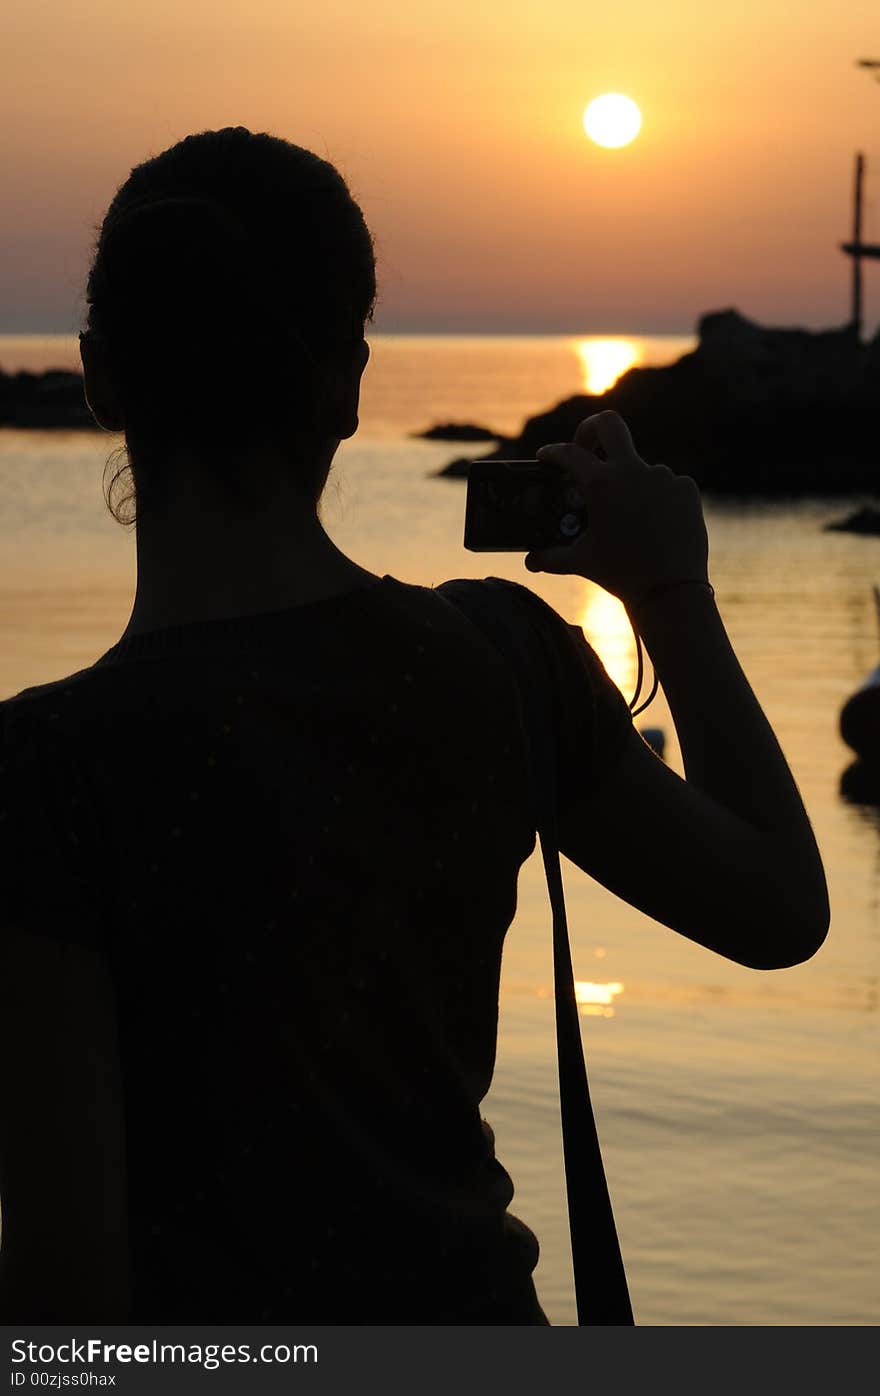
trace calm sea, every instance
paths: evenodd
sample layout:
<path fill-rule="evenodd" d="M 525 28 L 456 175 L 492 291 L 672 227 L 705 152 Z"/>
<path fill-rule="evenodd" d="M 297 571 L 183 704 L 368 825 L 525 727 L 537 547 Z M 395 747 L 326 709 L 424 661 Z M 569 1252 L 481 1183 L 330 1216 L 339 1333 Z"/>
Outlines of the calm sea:
<path fill-rule="evenodd" d="M 829 939 L 812 962 L 789 970 L 761 974 L 729 963 L 646 918 L 566 864 L 565 875 L 574 960 L 597 1117 L 637 1320 L 652 1325 L 872 1325 L 878 1321 L 878 905 L 880 901 L 880 819 L 875 809 L 846 802 L 839 784 L 850 757 L 836 730 L 839 707 L 879 659 L 871 586 L 880 579 L 880 542 L 821 530 L 845 502 L 737 503 L 706 499 L 713 581 L 731 639 L 795 772 L 826 861 L 834 913 Z M 326 497 L 324 520 L 338 544 L 369 569 L 428 586 L 452 576 L 499 575 L 525 581 L 586 632 L 629 699 L 635 675 L 633 642 L 621 606 L 585 580 L 532 577 L 516 556 L 479 557 L 462 551 L 463 483 L 429 477 L 438 466 L 469 449 L 409 437 L 439 420 L 475 421 L 505 432 L 566 395 L 603 385 L 630 362 L 663 363 L 689 348 L 690 340 L 375 336 L 363 394 L 361 432 L 341 449 Z M 0 431 L 0 698 L 88 665 L 117 639 L 129 616 L 134 580 L 134 537 L 111 521 L 101 498 L 102 465 L 116 441 L 102 434 Z M 497 1152 L 518 1185 L 513 1209 L 537 1231 L 542 1247 L 536 1285 L 553 1324 L 574 1322 L 556 1083 L 550 915 L 538 856 L 522 870 L 519 907 L 505 950 L 497 1074 L 483 1111 L 495 1128 Z M 76 363 L 74 340 L 0 338 L 0 367 L 53 367 Z M 668 710 L 660 696 L 638 722 L 666 729 L 670 763 L 682 771 Z"/>

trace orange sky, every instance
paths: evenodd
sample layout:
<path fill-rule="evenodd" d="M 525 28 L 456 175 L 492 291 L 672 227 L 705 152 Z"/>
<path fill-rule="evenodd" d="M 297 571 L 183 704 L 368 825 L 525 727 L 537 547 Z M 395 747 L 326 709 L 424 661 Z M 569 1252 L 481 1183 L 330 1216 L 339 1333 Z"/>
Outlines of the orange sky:
<path fill-rule="evenodd" d="M 876 0 L 733 0 L 632 0 L 596 6 L 581 0 L 444 0 L 429 4 L 368 0 L 12 0 L 5 19 L 0 112 L 5 141 L 0 259 L 0 332 L 78 329 L 92 227 L 132 165 L 194 130 L 238 124 L 269 131 L 314 149 L 340 166 L 378 239 L 380 292 L 378 330 L 688 331 L 702 311 L 731 305 L 767 323 L 836 324 L 848 317 L 848 263 L 835 247 L 849 233 L 852 156 L 859 147 L 868 154 L 867 233 L 880 243 L 880 84 L 853 65 L 859 56 L 880 57 L 880 12 Z M 585 103 L 603 91 L 623 91 L 639 102 L 645 120 L 640 138 L 624 151 L 603 151 L 586 140 L 580 121 Z M 880 262 L 866 274 L 867 328 L 880 320 Z"/>

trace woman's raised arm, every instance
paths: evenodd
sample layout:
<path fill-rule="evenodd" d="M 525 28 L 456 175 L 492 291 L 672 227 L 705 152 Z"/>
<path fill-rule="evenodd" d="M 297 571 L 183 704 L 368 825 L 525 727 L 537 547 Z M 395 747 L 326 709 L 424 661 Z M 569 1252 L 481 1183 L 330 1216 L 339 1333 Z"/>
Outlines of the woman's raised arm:
<path fill-rule="evenodd" d="M 663 764 L 633 729 L 611 777 L 565 809 L 560 848 L 572 861 L 626 901 L 684 935 L 737 962 L 759 969 L 784 967 L 808 959 L 824 941 L 830 916 L 824 870 L 809 820 L 785 757 L 732 649 L 708 583 L 708 544 L 699 493 L 693 480 L 639 460 L 623 420 L 609 412 L 583 422 L 574 444 L 549 447 L 538 453 L 576 477 L 584 493 L 590 524 L 578 544 L 528 555 L 529 570 L 583 574 L 621 598 L 646 645 L 670 707 L 683 756 L 685 781 Z"/>

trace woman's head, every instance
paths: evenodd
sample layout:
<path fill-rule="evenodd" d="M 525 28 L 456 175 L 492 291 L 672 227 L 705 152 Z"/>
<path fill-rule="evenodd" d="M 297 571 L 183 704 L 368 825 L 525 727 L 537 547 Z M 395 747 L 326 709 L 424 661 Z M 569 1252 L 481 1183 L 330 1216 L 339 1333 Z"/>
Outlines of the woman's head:
<path fill-rule="evenodd" d="M 363 365 L 363 333 L 376 303 L 375 261 L 371 235 L 341 175 L 327 161 L 283 139 L 238 127 L 194 134 L 134 168 L 115 196 L 100 229 L 85 293 L 89 308 L 82 353 L 93 410 L 104 424 L 126 432 L 126 463 L 111 482 L 107 503 L 119 521 L 132 492 L 115 505 L 113 496 L 131 466 L 139 508 L 160 496 L 170 459 L 188 455 L 205 463 L 220 485 L 236 493 L 260 482 L 243 479 L 248 456 L 264 450 L 288 464 L 306 494 L 316 500 L 324 484 L 321 447 L 356 428 L 356 387 L 352 409 L 351 392 Z"/>

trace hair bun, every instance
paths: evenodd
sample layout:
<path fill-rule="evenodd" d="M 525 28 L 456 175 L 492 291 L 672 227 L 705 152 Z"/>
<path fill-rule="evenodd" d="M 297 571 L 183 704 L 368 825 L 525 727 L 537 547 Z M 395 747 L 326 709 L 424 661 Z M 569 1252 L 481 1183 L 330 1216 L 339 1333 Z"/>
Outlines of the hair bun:
<path fill-rule="evenodd" d="M 145 309 L 152 315 L 163 306 L 173 307 L 175 319 L 187 318 L 187 309 L 203 314 L 228 291 L 235 290 L 238 305 L 251 298 L 247 288 L 253 281 L 254 264 L 251 239 L 241 219 L 215 199 L 193 195 L 173 195 L 136 202 L 121 209 L 104 230 L 103 285 L 119 319 Z"/>
<path fill-rule="evenodd" d="M 134 168 L 116 194 L 100 229 L 86 290 L 88 333 L 102 341 L 106 363 L 123 408 L 127 446 L 141 466 L 140 486 L 159 478 L 163 456 L 171 446 L 188 448 L 235 472 L 246 448 L 262 444 L 284 452 L 302 472 L 329 431 L 324 411 L 341 368 L 348 372 L 351 351 L 373 313 L 376 292 L 374 248 L 363 215 L 339 172 L 322 157 L 272 135 L 232 127 L 193 134 Z"/>
<path fill-rule="evenodd" d="M 105 222 L 103 233 L 105 241 L 124 233 L 145 235 L 150 230 L 161 232 L 163 221 L 184 233 L 188 227 L 196 228 L 201 220 L 214 224 L 212 231 L 223 229 L 232 237 L 242 243 L 248 242 L 248 232 L 240 218 L 219 200 L 207 195 L 184 193 L 170 193 L 163 196 L 152 196 L 131 201 L 114 210 Z"/>

